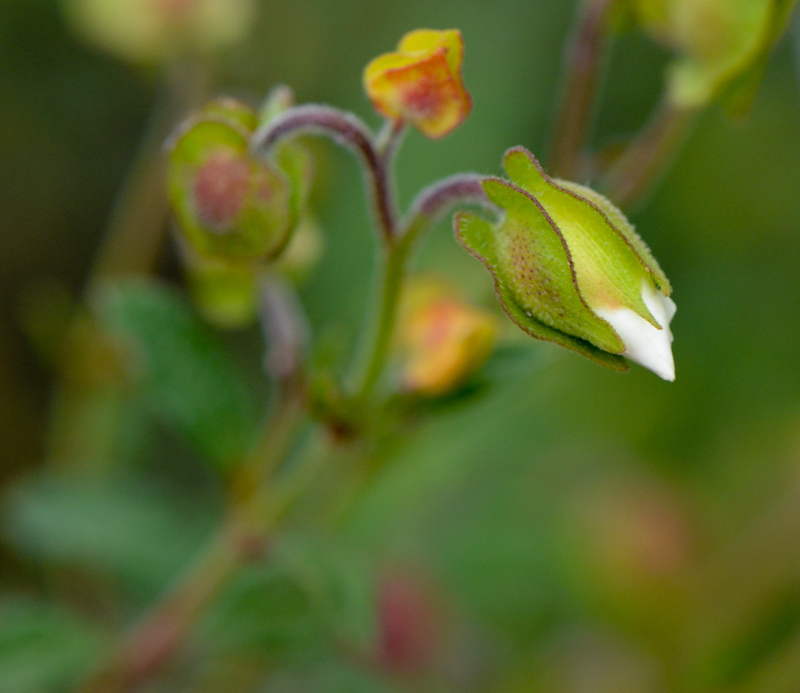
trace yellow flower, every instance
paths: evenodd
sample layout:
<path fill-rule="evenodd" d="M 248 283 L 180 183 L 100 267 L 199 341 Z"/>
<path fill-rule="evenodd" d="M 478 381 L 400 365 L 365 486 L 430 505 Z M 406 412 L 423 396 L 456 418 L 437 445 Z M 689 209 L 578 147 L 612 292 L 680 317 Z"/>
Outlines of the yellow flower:
<path fill-rule="evenodd" d="M 377 111 L 391 119 L 410 123 L 431 139 L 440 138 L 455 129 L 467 116 L 471 109 L 471 99 L 464 87 L 461 72 L 463 53 L 463 38 L 458 30 L 437 31 L 422 29 L 407 33 L 402 39 L 396 52 L 382 55 L 370 62 L 364 73 L 364 87 Z"/>
<path fill-rule="evenodd" d="M 495 344 L 497 326 L 493 315 L 466 302 L 449 287 L 433 281 L 419 281 L 412 285 L 399 333 L 400 346 L 403 353 L 402 380 L 404 388 L 409 391 L 434 397 L 446 394 L 461 385 L 485 363 Z"/>

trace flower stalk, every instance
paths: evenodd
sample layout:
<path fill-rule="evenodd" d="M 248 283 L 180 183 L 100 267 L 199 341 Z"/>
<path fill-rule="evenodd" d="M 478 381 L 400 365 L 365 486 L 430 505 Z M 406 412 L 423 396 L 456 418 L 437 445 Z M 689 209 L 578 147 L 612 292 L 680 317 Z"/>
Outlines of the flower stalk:
<path fill-rule="evenodd" d="M 605 56 L 608 47 L 610 15 L 618 0 L 585 0 L 580 8 L 576 30 L 565 55 L 566 78 L 560 106 L 557 113 L 550 160 L 551 169 L 556 176 L 569 179 L 579 179 L 582 167 L 582 153 L 590 127 Z"/>

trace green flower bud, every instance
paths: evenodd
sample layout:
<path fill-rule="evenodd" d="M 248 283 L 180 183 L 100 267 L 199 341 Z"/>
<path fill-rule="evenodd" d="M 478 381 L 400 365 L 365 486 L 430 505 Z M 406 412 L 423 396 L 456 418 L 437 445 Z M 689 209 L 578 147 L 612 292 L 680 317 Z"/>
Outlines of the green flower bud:
<path fill-rule="evenodd" d="M 648 249 L 620 210 L 598 193 L 574 183 L 548 179 L 531 153 L 520 147 L 507 151 L 504 164 L 511 181 L 489 178 L 482 183 L 487 196 L 505 213 L 495 225 L 472 213 L 463 213 L 456 216 L 456 236 L 465 248 L 484 263 L 494 277 L 496 290 L 507 315 L 522 329 L 536 338 L 552 341 L 576 351 L 601 364 L 617 370 L 627 370 L 626 357 L 650 369 L 666 380 L 675 379 L 669 325 L 675 309 L 669 282 Z"/>
<path fill-rule="evenodd" d="M 286 246 L 307 197 L 311 176 L 311 159 L 301 147 L 288 144 L 279 148 L 270 162 L 251 157 L 248 149 L 250 138 L 258 123 L 258 117 L 253 110 L 232 100 L 213 101 L 181 128 L 172 145 L 169 161 L 168 182 L 170 200 L 185 238 L 193 249 L 203 257 L 239 262 L 275 257 Z"/>
<path fill-rule="evenodd" d="M 257 272 L 251 264 L 232 263 L 215 259 L 204 258 L 187 249 L 184 255 L 184 265 L 191 294 L 198 311 L 208 322 L 222 329 L 237 329 L 247 327 L 255 322 L 257 315 Z"/>
<path fill-rule="evenodd" d="M 796 0 L 629 0 L 629 7 L 636 22 L 656 40 L 675 51 L 677 56 L 668 69 L 668 91 L 671 102 L 678 107 L 693 108 L 705 106 L 716 98 L 723 98 L 733 111 L 743 111 L 749 106 L 773 45 L 784 29 Z"/>

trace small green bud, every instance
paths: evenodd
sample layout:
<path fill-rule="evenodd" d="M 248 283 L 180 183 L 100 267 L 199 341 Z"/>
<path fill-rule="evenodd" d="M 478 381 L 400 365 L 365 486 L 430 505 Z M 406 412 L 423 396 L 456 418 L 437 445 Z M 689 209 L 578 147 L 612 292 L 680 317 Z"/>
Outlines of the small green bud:
<path fill-rule="evenodd" d="M 211 103 L 181 128 L 171 147 L 168 177 L 169 196 L 186 240 L 200 256 L 235 262 L 268 259 L 280 253 L 286 245 L 307 198 L 312 172 L 311 160 L 305 150 L 293 144 L 280 147 L 271 161 L 254 158 L 247 147 L 258 122 L 258 115 L 248 107 L 231 100 L 219 100 Z"/>
<path fill-rule="evenodd" d="M 670 284 L 648 249 L 620 210 L 599 194 L 575 183 L 548 179 L 531 153 L 521 147 L 508 150 L 503 164 L 512 182 L 489 178 L 482 183 L 488 197 L 505 212 L 495 225 L 472 213 L 463 213 L 456 216 L 456 235 L 463 246 L 485 264 L 494 277 L 497 293 L 507 314 L 520 328 L 537 338 L 556 342 L 613 369 L 627 370 L 626 358 L 638 362 L 669 381 L 675 379 L 669 323 L 674 313 Z"/>
<path fill-rule="evenodd" d="M 184 264 L 190 290 L 197 309 L 208 322 L 222 329 L 237 329 L 247 327 L 255 322 L 257 314 L 257 271 L 249 264 L 233 263 L 201 257 L 187 249 Z"/>
<path fill-rule="evenodd" d="M 739 112 L 747 109 L 754 94 L 771 49 L 785 27 L 796 0 L 629 0 L 629 8 L 638 25 L 656 40 L 677 53 L 668 70 L 668 92 L 670 100 L 678 108 L 695 108 L 704 106 L 721 97 L 733 111 Z"/>

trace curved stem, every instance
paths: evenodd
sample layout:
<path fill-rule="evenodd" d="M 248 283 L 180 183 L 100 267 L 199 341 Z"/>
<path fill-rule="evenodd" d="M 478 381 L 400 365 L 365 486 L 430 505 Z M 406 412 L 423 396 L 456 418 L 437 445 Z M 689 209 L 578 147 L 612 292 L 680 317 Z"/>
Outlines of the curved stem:
<path fill-rule="evenodd" d="M 604 55 L 607 49 L 609 16 L 617 0 L 584 0 L 581 7 L 576 29 L 565 57 L 567 75 L 556 123 L 550 160 L 550 167 L 554 176 L 569 179 L 579 178 L 581 163 L 581 154 L 592 119 L 593 107 L 601 76 Z"/>
<path fill-rule="evenodd" d="M 640 202 L 658 181 L 673 161 L 674 157 L 690 130 L 697 111 L 677 108 L 665 101 L 658 109 L 647 128 L 631 142 L 622 154 L 609 168 L 600 180 L 599 189 L 618 205 L 624 208 L 630 208 Z"/>
<path fill-rule="evenodd" d="M 401 226 L 401 243 L 412 244 L 425 230 L 458 205 L 474 204 L 493 211 L 497 209 L 487 197 L 482 184 L 485 177 L 478 174 L 457 174 L 441 180 L 422 190 L 411 204 L 409 211 Z"/>
<path fill-rule="evenodd" d="M 365 165 L 368 187 L 368 197 L 375 211 L 376 219 L 384 242 L 390 242 L 395 237 L 397 212 L 390 172 L 391 160 L 403 128 L 395 128 L 396 132 L 386 140 L 386 145 L 379 149 L 371 132 L 363 122 L 354 115 L 331 107 L 311 104 L 289 109 L 257 130 L 252 139 L 250 148 L 254 154 L 263 156 L 280 141 L 304 133 L 321 134 L 329 137 L 339 144 L 355 152 Z"/>

